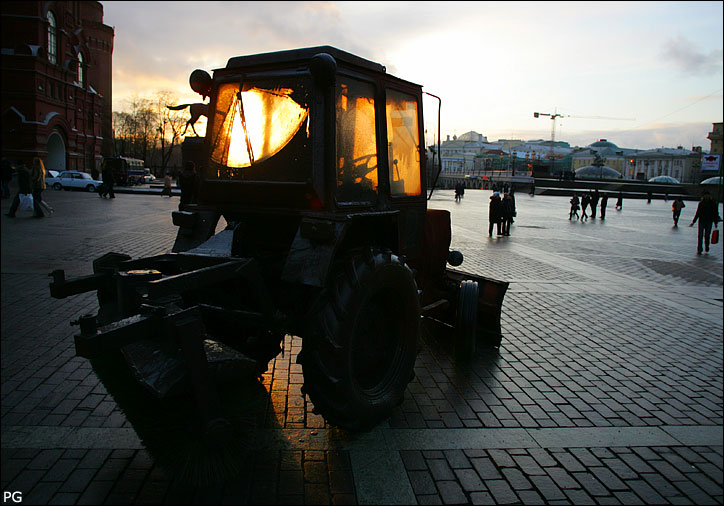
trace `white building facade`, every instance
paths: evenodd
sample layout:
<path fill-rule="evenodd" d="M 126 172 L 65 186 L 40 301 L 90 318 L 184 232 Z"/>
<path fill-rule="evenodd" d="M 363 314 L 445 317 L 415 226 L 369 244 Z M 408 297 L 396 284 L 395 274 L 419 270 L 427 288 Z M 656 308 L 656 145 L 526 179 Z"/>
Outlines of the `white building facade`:
<path fill-rule="evenodd" d="M 648 180 L 653 177 L 660 176 L 670 176 L 685 184 L 696 184 L 701 180 L 700 165 L 701 153 L 680 148 L 660 148 L 639 152 L 632 156 L 632 164 L 630 177 L 641 180 Z"/>

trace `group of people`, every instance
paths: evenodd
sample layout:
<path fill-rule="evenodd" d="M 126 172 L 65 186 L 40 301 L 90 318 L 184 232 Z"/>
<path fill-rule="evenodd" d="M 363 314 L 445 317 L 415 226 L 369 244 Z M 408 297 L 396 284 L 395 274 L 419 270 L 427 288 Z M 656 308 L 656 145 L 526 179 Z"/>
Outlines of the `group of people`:
<path fill-rule="evenodd" d="M 510 236 L 510 229 L 516 215 L 516 210 L 514 194 L 511 188 L 501 197 L 501 193 L 495 190 L 490 198 L 489 211 L 489 237 L 492 237 L 493 229 L 497 227 L 497 236 Z"/>
<path fill-rule="evenodd" d="M 25 162 L 19 161 L 15 163 L 15 169 L 17 173 L 18 185 L 18 190 L 6 215 L 11 218 L 15 218 L 23 196 L 32 195 L 33 215 L 34 218 L 41 218 L 45 217 L 44 210 L 49 213 L 53 213 L 54 209 L 48 204 L 42 200 L 42 193 L 46 187 L 45 179 L 46 173 L 45 167 L 43 161 L 37 157 L 32 160 L 32 165 L 29 170 Z M 3 196 L 7 195 L 9 198 L 9 179 L 5 184 L 5 170 L 9 170 L 11 180 L 13 167 L 9 161 L 4 161 L 3 166 Z"/>
<path fill-rule="evenodd" d="M 699 224 L 697 248 L 697 254 L 701 255 L 703 251 L 708 252 L 711 238 L 712 224 L 716 228 L 721 219 L 718 213 L 717 205 L 712 198 L 709 191 L 704 191 L 698 205 L 696 213 L 689 226 L 692 227 L 698 220 Z M 597 206 L 599 202 L 599 193 L 597 189 L 591 192 L 584 193 L 580 200 L 576 192 L 570 200 L 569 221 L 575 216 L 580 221 L 588 220 L 589 216 L 586 209 L 590 208 L 590 217 L 595 219 Z M 678 196 L 672 204 L 672 208 L 674 227 L 678 227 L 678 223 L 682 210 L 686 207 L 682 197 Z M 608 196 L 605 192 L 600 198 L 600 219 L 605 219 Z M 623 195 L 620 191 L 615 209 L 621 210 L 623 203 Z M 580 208 L 582 212 L 580 218 L 578 212 Z"/>
<path fill-rule="evenodd" d="M 574 216 L 581 221 L 586 221 L 590 218 L 596 219 L 597 208 L 600 200 L 600 219 L 604 220 L 606 215 L 606 211 L 609 197 L 607 193 L 600 194 L 597 188 L 592 192 L 584 193 L 580 199 L 575 192 L 570 201 L 571 206 L 569 214 L 569 220 L 572 220 Z M 617 210 L 622 210 L 623 196 L 620 192 L 618 198 L 616 205 Z M 581 216 L 577 215 L 580 208 L 582 212 Z M 590 216 L 587 212 L 590 207 Z"/>

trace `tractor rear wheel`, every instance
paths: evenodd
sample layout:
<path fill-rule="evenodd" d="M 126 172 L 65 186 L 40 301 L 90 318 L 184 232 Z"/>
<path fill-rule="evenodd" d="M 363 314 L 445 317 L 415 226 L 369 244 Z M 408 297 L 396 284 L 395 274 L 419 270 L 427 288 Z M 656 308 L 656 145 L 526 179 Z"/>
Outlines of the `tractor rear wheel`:
<path fill-rule="evenodd" d="M 401 403 L 408 383 L 412 377 L 418 346 L 420 314 L 417 288 L 412 272 L 399 258 L 388 251 L 369 249 L 366 253 L 358 252 L 347 257 L 332 274 L 330 282 L 312 311 L 313 326 L 305 337 L 299 360 L 303 368 L 305 385 L 304 392 L 308 394 L 316 409 L 329 423 L 353 430 L 367 429 L 389 416 L 393 408 Z"/>

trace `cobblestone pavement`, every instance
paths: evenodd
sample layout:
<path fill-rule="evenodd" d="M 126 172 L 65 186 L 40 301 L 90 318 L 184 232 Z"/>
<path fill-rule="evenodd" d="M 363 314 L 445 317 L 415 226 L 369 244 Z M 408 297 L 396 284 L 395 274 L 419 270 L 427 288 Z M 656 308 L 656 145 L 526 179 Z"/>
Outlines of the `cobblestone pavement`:
<path fill-rule="evenodd" d="M 187 437 L 188 407 L 144 404 L 122 385 L 98 379 L 102 372 L 74 354 L 71 321 L 97 308 L 94 293 L 59 300 L 49 298 L 47 273 L 63 267 L 70 277 L 91 273 L 91 260 L 111 250 L 141 257 L 170 250 L 176 233 L 169 216 L 178 199 L 149 195 L 120 195 L 112 201 L 81 193 L 45 192 L 57 213 L 43 220 L 2 217 L 2 484 L 5 505 L 20 497 L 27 504 L 686 504 L 722 504 L 722 244 L 713 245 L 710 253 L 696 256 L 696 228 L 688 227 L 697 205 L 688 202 L 677 229 L 672 227 L 670 202 L 631 200 L 618 212 L 610 200 L 606 220 L 568 221 L 568 198 L 517 195 L 518 214 L 510 237 L 487 237 L 488 191 L 468 191 L 461 203 L 455 203 L 451 191 L 437 191 L 429 206 L 453 211 L 453 248 L 465 253 L 464 270 L 511 282 L 502 310 L 503 344 L 499 351 L 479 348 L 468 369 L 455 368 L 448 343 L 424 327 L 424 342 L 404 401 L 389 419 L 368 433 L 353 434 L 328 426 L 301 392 L 302 372 L 295 360 L 302 340 L 287 335 L 284 354 L 275 359 L 261 381 L 223 393 L 238 435 L 234 445 L 215 450 Z M 2 200 L 3 215 L 11 202 Z"/>

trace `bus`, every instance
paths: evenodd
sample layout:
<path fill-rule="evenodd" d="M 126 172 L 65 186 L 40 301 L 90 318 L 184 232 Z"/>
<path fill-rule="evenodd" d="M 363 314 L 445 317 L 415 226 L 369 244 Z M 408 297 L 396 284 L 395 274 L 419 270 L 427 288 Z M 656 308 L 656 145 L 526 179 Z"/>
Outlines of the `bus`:
<path fill-rule="evenodd" d="M 144 160 L 126 157 L 108 157 L 104 159 L 104 165 L 112 167 L 115 184 L 122 186 L 142 183 L 145 175 L 144 164 Z"/>

